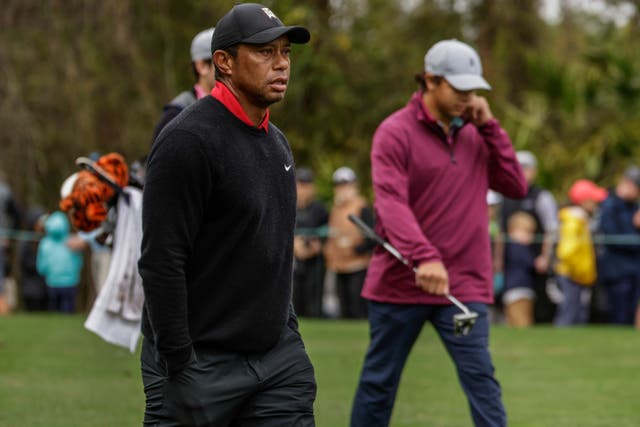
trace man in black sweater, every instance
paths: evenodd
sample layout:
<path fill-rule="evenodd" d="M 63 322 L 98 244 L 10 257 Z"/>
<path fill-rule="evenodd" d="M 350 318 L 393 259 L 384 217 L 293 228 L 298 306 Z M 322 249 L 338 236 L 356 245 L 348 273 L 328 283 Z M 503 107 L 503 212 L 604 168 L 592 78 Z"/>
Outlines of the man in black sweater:
<path fill-rule="evenodd" d="M 300 336 L 291 303 L 292 251 L 296 204 L 295 173 L 291 150 L 283 133 L 269 121 L 269 105 L 284 98 L 289 76 L 291 43 L 305 43 L 311 38 L 305 27 L 285 27 L 272 11 L 259 4 L 237 5 L 217 23 L 211 46 L 217 82 L 211 94 L 182 111 L 159 135 L 150 154 L 143 200 L 143 242 L 139 266 L 146 297 L 143 325 L 142 375 L 146 397 L 145 425 L 172 426 L 314 426 L 313 406 L 316 390 L 313 369 Z"/>

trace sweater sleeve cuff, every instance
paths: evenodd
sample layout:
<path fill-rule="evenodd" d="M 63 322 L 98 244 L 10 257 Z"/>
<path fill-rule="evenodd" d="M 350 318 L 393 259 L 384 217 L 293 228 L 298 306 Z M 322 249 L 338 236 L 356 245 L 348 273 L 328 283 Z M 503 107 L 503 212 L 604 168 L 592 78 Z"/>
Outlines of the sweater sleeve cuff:
<path fill-rule="evenodd" d="M 184 347 L 169 352 L 165 352 L 162 354 L 166 362 L 168 375 L 170 376 L 184 369 L 195 357 L 195 352 L 192 345 Z"/>
<path fill-rule="evenodd" d="M 411 260 L 412 267 L 417 268 L 418 268 L 420 264 L 430 262 L 442 262 L 441 256 L 439 254 L 435 253 L 433 254 L 427 255 L 423 254 L 415 257 L 412 257 Z"/>
<path fill-rule="evenodd" d="M 495 118 L 492 118 L 489 120 L 478 129 L 484 134 L 487 133 L 494 133 L 496 129 L 499 129 L 500 127 L 499 121 Z"/>

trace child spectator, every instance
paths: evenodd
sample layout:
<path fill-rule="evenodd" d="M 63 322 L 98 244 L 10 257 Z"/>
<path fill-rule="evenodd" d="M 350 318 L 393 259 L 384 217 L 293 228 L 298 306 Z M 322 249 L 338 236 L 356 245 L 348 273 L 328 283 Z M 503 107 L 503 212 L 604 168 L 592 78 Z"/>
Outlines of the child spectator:
<path fill-rule="evenodd" d="M 536 254 L 532 246 L 535 238 L 536 222 L 534 217 L 524 212 L 516 212 L 509 217 L 507 224 L 507 242 L 505 246 L 504 269 L 504 288 L 503 301 L 507 325 L 515 327 L 527 327 L 532 325 L 534 320 L 534 309 L 535 293 L 534 289 L 535 277 L 535 262 Z"/>
<path fill-rule="evenodd" d="M 487 195 L 487 199 L 489 222 L 489 235 L 491 242 L 492 259 L 494 259 L 493 268 L 494 303 L 490 307 L 490 318 L 492 323 L 497 324 L 503 323 L 503 318 L 504 308 L 502 304 L 502 295 L 504 288 L 504 273 L 502 270 L 502 263 L 496 266 L 495 259 L 503 259 L 504 243 L 504 239 L 500 230 L 500 211 L 503 198 L 500 194 L 492 190 L 488 190 Z"/>
<path fill-rule="evenodd" d="M 591 234 L 591 221 L 600 203 L 607 197 L 607 191 L 588 180 L 582 179 L 575 182 L 571 187 L 568 193 L 571 205 L 561 209 L 559 213 L 559 237 L 556 250 L 557 262 L 555 269 L 559 286 L 563 296 L 562 300 L 557 308 L 554 323 L 557 326 L 581 325 L 587 323 L 591 291 L 590 287 L 596 282 L 597 274 L 595 252 Z"/>
<path fill-rule="evenodd" d="M 513 213 L 521 211 L 529 214 L 536 220 L 536 236 L 541 236 L 533 244 L 533 248 L 536 254 L 535 263 L 535 275 L 534 290 L 535 294 L 534 317 L 536 323 L 548 323 L 552 322 L 555 310 L 555 305 L 546 291 L 547 283 L 551 276 L 551 261 L 553 257 L 553 250 L 557 229 L 557 208 L 555 199 L 550 191 L 536 184 L 538 173 L 538 161 L 534 153 L 527 151 L 518 151 L 516 155 L 528 185 L 528 191 L 525 198 L 519 199 L 503 198 L 501 218 L 503 232 L 507 233 L 507 221 Z M 500 272 L 500 258 L 496 258 L 495 265 Z M 500 254 L 499 250 L 496 255 Z"/>
<path fill-rule="evenodd" d="M 45 236 L 41 241 L 38 248 L 36 264 L 38 272 L 44 276 L 48 288 L 49 304 L 50 310 L 68 313 L 74 313 L 77 287 L 79 283 L 83 260 L 82 253 L 71 250 L 66 244 L 70 236 L 70 224 L 66 215 L 60 211 L 56 211 L 47 217 L 45 224 Z"/>

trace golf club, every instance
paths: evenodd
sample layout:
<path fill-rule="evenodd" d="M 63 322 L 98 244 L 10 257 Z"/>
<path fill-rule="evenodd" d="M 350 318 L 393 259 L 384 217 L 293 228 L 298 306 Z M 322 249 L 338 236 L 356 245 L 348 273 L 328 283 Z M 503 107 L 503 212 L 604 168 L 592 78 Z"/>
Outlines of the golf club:
<path fill-rule="evenodd" d="M 477 313 L 469 310 L 468 307 L 461 302 L 456 298 L 447 292 L 444 296 L 451 302 L 459 308 L 462 312 L 453 316 L 454 332 L 456 336 L 464 335 L 468 335 L 475 323 L 478 317 Z M 348 216 L 349 220 L 355 224 L 365 236 L 380 245 L 398 260 L 408 267 L 411 268 L 408 260 L 402 256 L 399 251 L 388 242 L 383 239 L 369 226 L 357 216 L 350 214 Z M 417 273 L 417 267 L 412 267 L 413 271 Z"/>

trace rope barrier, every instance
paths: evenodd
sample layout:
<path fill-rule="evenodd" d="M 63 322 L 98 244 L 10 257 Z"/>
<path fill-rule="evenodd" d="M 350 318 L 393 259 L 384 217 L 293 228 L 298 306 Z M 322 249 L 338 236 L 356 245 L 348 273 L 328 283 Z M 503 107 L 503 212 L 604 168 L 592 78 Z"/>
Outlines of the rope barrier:
<path fill-rule="evenodd" d="M 591 237 L 595 245 L 634 245 L 640 246 L 640 234 L 636 235 L 602 234 L 596 234 Z M 38 241 L 43 237 L 42 234 L 30 231 L 7 229 L 0 228 L 0 238 L 18 241 Z M 299 228 L 295 230 L 295 234 L 301 236 L 326 238 L 332 234 L 326 226 L 316 228 Z M 534 239 L 533 243 L 542 243 L 545 235 L 537 234 Z M 505 237 L 507 243 L 509 239 Z"/>
<path fill-rule="evenodd" d="M 621 234 L 605 234 L 597 233 L 592 236 L 592 242 L 596 245 L 636 245 L 640 246 L 640 234 L 635 235 Z M 334 235 L 328 227 L 324 226 L 316 228 L 296 228 L 295 235 L 307 237 L 314 237 L 325 238 Z M 533 243 L 542 243 L 545 239 L 545 234 L 536 234 L 533 240 Z M 503 241 L 508 242 L 511 241 L 507 236 L 503 236 Z M 557 237 L 554 238 L 554 243 L 557 243 Z"/>
<path fill-rule="evenodd" d="M 7 229 L 0 228 L 0 238 L 19 241 L 39 241 L 43 236 L 42 234 L 30 231 L 19 230 Z"/>

